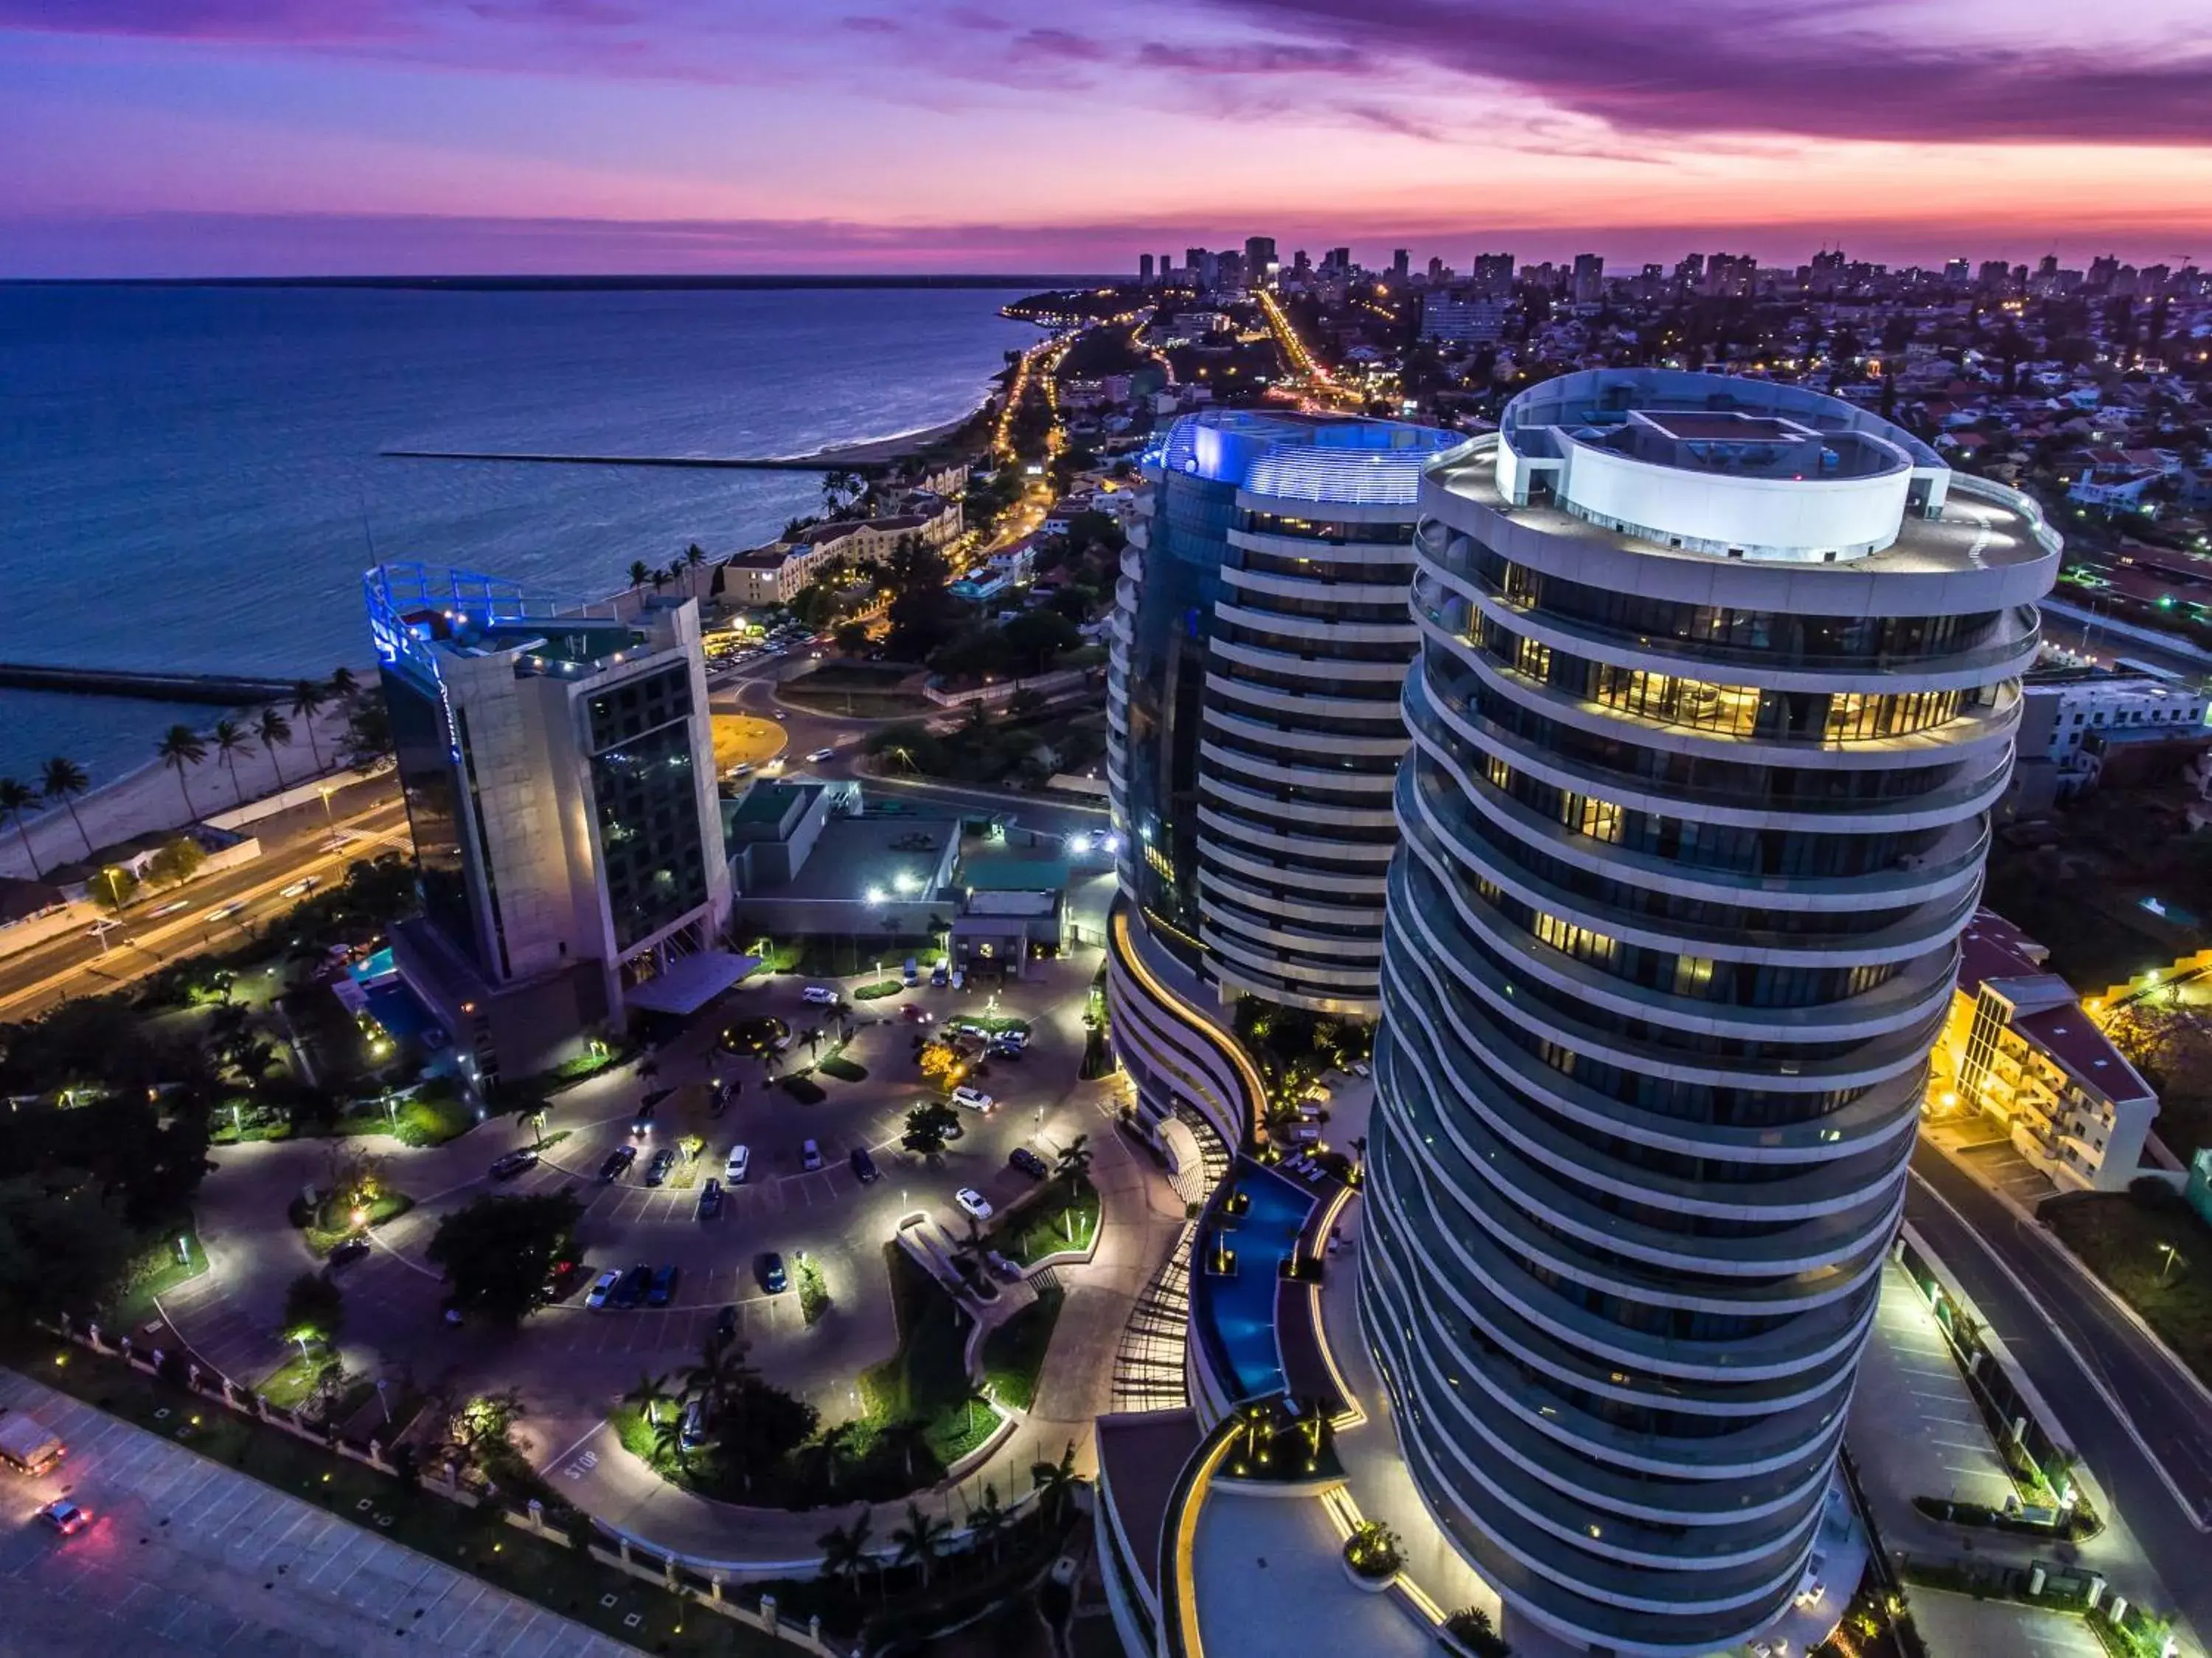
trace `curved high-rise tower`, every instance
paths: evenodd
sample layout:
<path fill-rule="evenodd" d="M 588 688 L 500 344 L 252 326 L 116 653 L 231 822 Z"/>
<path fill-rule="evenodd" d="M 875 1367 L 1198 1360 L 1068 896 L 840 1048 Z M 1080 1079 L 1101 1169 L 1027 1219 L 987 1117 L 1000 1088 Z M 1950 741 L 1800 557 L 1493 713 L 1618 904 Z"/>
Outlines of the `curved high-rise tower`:
<path fill-rule="evenodd" d="M 1413 1478 L 1464 1551 L 1518 1615 L 1589 1646 L 1640 1654 L 1706 1654 L 1755 1633 L 1788 1603 L 1807 1566 L 1901 1198 L 1926 1055 L 1943 1017 L 1998 798 L 2059 542 L 2023 496 L 1953 474 L 1925 444 L 1843 401 L 1794 387 L 1687 373 L 1601 370 L 1547 382 L 1510 404 L 1500 431 L 1440 459 L 1424 484 L 1414 608 L 1424 645 L 1404 698 L 1413 745 L 1396 783 L 1403 842 L 1390 877 L 1363 1308 Z"/>

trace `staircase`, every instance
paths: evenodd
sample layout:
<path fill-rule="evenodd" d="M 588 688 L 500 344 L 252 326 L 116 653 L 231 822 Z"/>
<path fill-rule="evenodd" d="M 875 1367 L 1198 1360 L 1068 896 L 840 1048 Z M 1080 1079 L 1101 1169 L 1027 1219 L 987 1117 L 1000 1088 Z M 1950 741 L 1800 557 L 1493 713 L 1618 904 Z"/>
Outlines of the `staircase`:
<path fill-rule="evenodd" d="M 1189 1308 L 1189 1260 L 1196 1226 L 1185 1224 L 1167 1260 L 1138 1296 L 1116 1350 L 1110 1405 L 1116 1411 L 1181 1408 L 1188 1402 L 1183 1374 Z"/>

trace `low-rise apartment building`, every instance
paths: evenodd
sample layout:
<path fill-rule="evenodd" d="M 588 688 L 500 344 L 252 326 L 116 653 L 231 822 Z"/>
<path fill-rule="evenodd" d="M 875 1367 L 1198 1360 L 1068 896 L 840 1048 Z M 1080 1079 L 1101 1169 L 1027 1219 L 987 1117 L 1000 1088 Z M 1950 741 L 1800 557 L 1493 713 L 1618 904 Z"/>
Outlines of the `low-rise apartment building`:
<path fill-rule="evenodd" d="M 797 536 L 735 554 L 723 564 L 720 592 L 724 597 L 744 607 L 787 604 L 827 566 L 842 558 L 848 566 L 888 560 L 901 539 L 912 535 L 927 546 L 942 548 L 959 538 L 965 525 L 962 501 L 931 498 L 926 509 L 864 520 L 838 521 L 810 526 Z"/>
<path fill-rule="evenodd" d="M 2045 967 L 2049 952 L 2012 923 L 1984 908 L 1962 938 L 1961 966 L 1943 1039 L 1960 1101 L 2003 1123 L 2016 1149 L 2062 1190 L 2123 1191 L 2141 1170 L 2146 1141 L 2159 1105 L 2155 1094 L 2080 1004 L 2070 985 Z"/>

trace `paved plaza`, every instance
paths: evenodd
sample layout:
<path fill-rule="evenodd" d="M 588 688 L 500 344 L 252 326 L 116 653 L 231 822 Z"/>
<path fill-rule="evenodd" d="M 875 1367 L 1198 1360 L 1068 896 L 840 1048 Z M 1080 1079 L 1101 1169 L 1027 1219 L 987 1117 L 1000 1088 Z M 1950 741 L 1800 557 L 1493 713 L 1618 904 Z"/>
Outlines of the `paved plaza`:
<path fill-rule="evenodd" d="M 531 1658 L 612 1658 L 633 1650 L 585 1627 L 9 1371 L 0 1370 L 0 1405 L 31 1411 L 64 1438 L 70 1454 L 55 1473 L 36 1481 L 9 1479 L 18 1501 L 0 1528 L 0 1574 L 7 1609 L 0 1650 L 64 1652 L 128 1651 L 135 1655 L 330 1655 L 334 1658 L 407 1653 Z M 95 1515 L 88 1531 L 62 1539 L 31 1518 L 33 1505 L 64 1493 Z"/>

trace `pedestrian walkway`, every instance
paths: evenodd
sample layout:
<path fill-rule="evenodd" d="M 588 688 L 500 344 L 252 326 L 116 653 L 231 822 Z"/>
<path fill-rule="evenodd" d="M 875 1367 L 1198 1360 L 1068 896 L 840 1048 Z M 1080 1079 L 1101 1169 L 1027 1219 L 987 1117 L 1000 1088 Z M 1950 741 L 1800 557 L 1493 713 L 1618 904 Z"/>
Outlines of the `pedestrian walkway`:
<path fill-rule="evenodd" d="M 27 1522 L 0 1529 L 0 1576 L 9 1611 L 5 1650 L 37 1630 L 66 1627 L 68 1639 L 51 1650 L 82 1652 L 327 1654 L 337 1658 L 429 1653 L 508 1658 L 615 1658 L 633 1649 L 576 1623 L 14 1373 L 0 1369 L 0 1404 L 32 1412 L 67 1442 L 70 1453 L 57 1473 L 28 1484 L 24 1508 L 64 1492 L 95 1516 L 91 1529 L 64 1541 Z"/>

